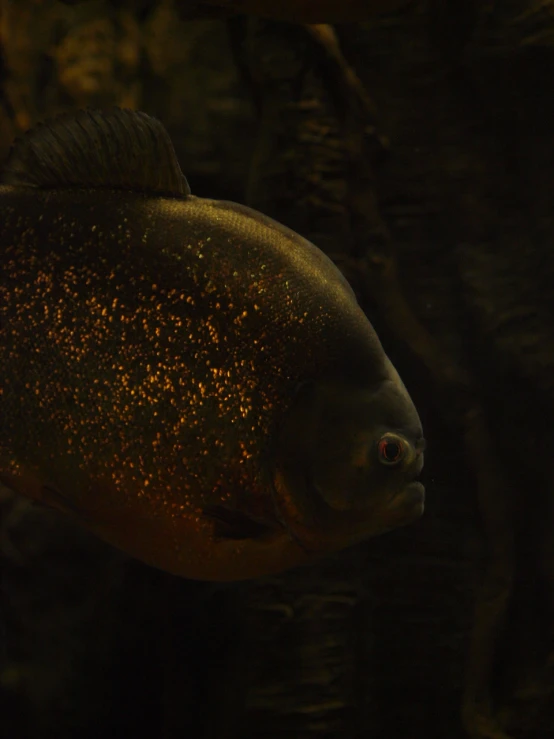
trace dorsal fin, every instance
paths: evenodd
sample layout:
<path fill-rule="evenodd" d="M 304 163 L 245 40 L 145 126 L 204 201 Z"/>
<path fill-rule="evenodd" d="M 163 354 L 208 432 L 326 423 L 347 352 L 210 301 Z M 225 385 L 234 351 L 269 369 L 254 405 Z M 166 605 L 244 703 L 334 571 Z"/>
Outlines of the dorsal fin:
<path fill-rule="evenodd" d="M 164 126 L 157 120 L 142 112 L 126 109 L 114 108 L 106 111 L 86 110 L 61 115 L 53 120 L 37 125 L 14 143 L 2 173 L 2 184 L 50 189 L 70 187 L 123 189 L 184 198 L 191 193 L 188 182 L 182 173 L 170 138 Z"/>

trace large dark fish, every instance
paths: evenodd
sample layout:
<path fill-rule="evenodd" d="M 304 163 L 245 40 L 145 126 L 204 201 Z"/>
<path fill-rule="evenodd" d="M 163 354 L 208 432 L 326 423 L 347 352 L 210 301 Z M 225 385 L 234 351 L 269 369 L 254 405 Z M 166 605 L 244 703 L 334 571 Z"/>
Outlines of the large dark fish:
<path fill-rule="evenodd" d="M 184 15 L 201 16 L 214 7 L 224 15 L 231 15 L 236 13 L 253 15 L 275 20 L 302 23 L 330 23 L 359 22 L 368 20 L 379 14 L 396 12 L 402 7 L 408 4 L 410 0 L 281 0 L 277 2 L 273 0 L 176 0 L 176 5 Z M 156 4 L 151 0 L 136 0 L 134 6 L 143 10 L 149 10 Z M 77 5 L 87 1 L 86 0 L 61 0 L 65 5 Z M 112 0 L 112 5 L 123 4 L 121 0 Z"/>
<path fill-rule="evenodd" d="M 321 251 L 289 229 L 243 205 L 192 197 L 163 125 L 143 113 L 117 110 L 106 113 L 84 111 L 35 128 L 14 146 L 5 168 L 0 198 L 0 481 L 17 492 L 69 513 L 101 537 L 147 563 L 187 577 L 220 580 L 246 578 L 279 571 L 416 519 L 423 511 L 424 492 L 416 479 L 423 465 L 421 425 L 413 403 L 341 273 Z"/>

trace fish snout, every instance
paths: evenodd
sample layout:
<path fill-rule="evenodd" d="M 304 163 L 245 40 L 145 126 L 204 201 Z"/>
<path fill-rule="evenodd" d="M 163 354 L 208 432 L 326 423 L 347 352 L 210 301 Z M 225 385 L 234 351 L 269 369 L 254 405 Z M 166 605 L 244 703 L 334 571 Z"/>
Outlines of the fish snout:
<path fill-rule="evenodd" d="M 424 466 L 424 459 L 425 457 L 424 452 L 425 446 L 416 447 L 418 446 L 414 447 L 415 457 L 413 463 L 414 470 L 416 471 L 416 476 L 420 474 Z"/>
<path fill-rule="evenodd" d="M 424 437 L 420 436 L 416 441 L 414 444 L 414 449 L 417 456 L 423 455 L 424 450 L 425 452 L 426 446 L 426 441 Z"/>

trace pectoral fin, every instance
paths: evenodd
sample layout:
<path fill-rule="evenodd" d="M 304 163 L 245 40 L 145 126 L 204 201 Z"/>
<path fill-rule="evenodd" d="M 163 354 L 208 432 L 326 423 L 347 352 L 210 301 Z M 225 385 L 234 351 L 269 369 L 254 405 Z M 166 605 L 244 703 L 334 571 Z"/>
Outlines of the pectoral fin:
<path fill-rule="evenodd" d="M 28 498 L 34 501 L 41 501 L 41 495 L 42 483 L 36 478 L 30 475 L 24 474 L 17 475 L 10 473 L 0 472 L 0 483 L 9 490 L 24 497 Z"/>
<path fill-rule="evenodd" d="M 253 518 L 237 510 L 224 507 L 225 506 L 211 506 L 204 509 L 203 513 L 204 517 L 211 520 L 214 525 L 214 536 L 218 539 L 242 540 L 249 539 L 260 539 L 275 531 L 275 528 L 270 526 L 267 522 Z"/>
<path fill-rule="evenodd" d="M 11 491 L 42 505 L 76 517 L 87 522 L 87 513 L 72 499 L 62 493 L 57 489 L 50 485 L 45 484 L 36 477 L 30 474 L 23 473 L 17 475 L 9 473 L 0 473 L 0 483 Z"/>

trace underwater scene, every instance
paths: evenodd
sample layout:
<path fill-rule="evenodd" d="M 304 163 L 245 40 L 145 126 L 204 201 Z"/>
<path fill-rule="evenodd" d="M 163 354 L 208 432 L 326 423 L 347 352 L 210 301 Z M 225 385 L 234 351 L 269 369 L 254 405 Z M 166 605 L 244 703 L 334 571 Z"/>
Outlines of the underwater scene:
<path fill-rule="evenodd" d="M 0 737 L 8 739 L 470 739 L 554 739 L 554 190 L 554 0 L 279 0 L 0 0 Z"/>

